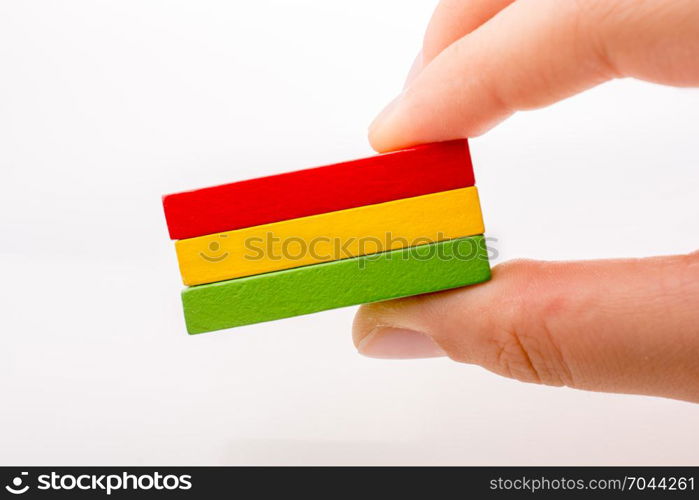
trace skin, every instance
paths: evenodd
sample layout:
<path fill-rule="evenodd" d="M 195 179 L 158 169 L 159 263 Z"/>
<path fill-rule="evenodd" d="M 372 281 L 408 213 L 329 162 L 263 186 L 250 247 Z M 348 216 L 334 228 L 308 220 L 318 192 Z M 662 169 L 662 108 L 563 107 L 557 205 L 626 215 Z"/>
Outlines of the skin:
<path fill-rule="evenodd" d="M 353 341 L 363 355 L 384 358 L 411 358 L 447 356 L 457 361 L 478 364 L 499 374 L 523 381 L 591 390 L 654 395 L 699 402 L 699 251 L 691 254 L 641 259 L 570 262 L 513 261 L 494 267 L 492 281 L 472 287 L 362 306 L 355 317 Z M 409 74 L 404 91 L 372 123 L 369 136 L 373 148 L 382 152 L 425 143 L 480 135 L 516 111 L 546 106 L 614 78 L 631 77 L 673 86 L 699 86 L 699 1 L 689 0 L 442 0 L 432 17 L 424 39 L 423 48 Z"/>

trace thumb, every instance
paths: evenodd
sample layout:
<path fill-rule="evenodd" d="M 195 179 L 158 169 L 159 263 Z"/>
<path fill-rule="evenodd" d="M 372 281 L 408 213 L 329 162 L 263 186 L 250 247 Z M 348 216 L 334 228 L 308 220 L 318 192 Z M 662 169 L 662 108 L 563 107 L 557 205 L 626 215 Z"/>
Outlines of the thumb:
<path fill-rule="evenodd" d="M 609 260 L 565 263 L 559 262 L 514 261 L 494 267 L 492 281 L 477 286 L 362 306 L 354 321 L 354 342 L 361 353 L 370 357 L 393 358 L 413 358 L 446 355 L 457 361 L 478 364 L 496 373 L 523 381 L 592 390 L 665 396 L 699 402 L 699 251 L 688 255 L 627 260 Z"/>

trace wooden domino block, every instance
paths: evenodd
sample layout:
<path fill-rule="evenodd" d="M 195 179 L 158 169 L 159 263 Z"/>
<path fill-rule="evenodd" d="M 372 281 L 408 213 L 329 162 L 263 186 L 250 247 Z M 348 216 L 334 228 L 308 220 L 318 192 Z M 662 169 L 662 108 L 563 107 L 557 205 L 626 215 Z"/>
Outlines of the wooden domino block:
<path fill-rule="evenodd" d="M 450 239 L 482 234 L 484 230 L 477 190 L 476 186 L 447 191 L 333 212 L 179 241 L 175 244 L 180 268 L 184 283 L 191 286 L 297 267 Z"/>
<path fill-rule="evenodd" d="M 483 282 L 491 278 L 485 241 L 481 235 L 380 253 L 286 270 L 193 287 L 183 290 L 182 297 L 187 328 L 190 334 L 195 334 L 310 313 L 335 308 L 431 292 Z"/>
<path fill-rule="evenodd" d="M 475 185 L 467 140 L 459 140 L 419 146 L 409 149 L 353 161 L 254 179 L 164 196 L 163 204 L 171 239 L 184 239 L 302 217 L 470 186 Z"/>

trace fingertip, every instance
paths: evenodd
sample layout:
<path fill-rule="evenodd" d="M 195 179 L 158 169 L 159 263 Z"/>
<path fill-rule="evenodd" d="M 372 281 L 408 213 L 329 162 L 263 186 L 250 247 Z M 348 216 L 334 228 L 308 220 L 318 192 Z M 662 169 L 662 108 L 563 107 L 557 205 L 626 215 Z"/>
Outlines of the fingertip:
<path fill-rule="evenodd" d="M 353 327 L 353 341 L 359 353 L 367 357 L 383 359 L 414 359 L 440 357 L 448 355 L 428 331 L 423 305 L 425 296 L 416 296 L 362 305 L 355 316 Z"/>
<path fill-rule="evenodd" d="M 395 129 L 395 120 L 393 116 L 401 104 L 402 98 L 402 94 L 395 98 L 387 105 L 383 109 L 370 124 L 368 132 L 369 140 L 372 148 L 376 151 L 380 153 L 386 152 L 396 148 L 394 138 L 396 134 Z"/>
<path fill-rule="evenodd" d="M 412 305 L 420 296 L 372 303 L 362 305 L 358 310 L 354 318 L 352 330 L 354 345 L 359 349 L 360 344 L 373 332 L 382 327 L 389 327 L 416 330 L 425 330 L 419 327 L 413 319 L 413 309 Z"/>

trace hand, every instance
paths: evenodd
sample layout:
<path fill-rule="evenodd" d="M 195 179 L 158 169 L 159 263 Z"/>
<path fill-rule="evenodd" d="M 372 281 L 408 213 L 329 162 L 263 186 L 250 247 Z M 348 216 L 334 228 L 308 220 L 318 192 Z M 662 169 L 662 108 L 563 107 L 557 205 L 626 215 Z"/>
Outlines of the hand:
<path fill-rule="evenodd" d="M 594 390 L 657 395 L 699 402 L 699 253 L 642 259 L 555 263 L 517 260 L 494 267 L 492 281 L 478 286 L 361 306 L 354 323 L 354 341 L 362 355 L 386 358 L 450 357 L 456 361 L 479 364 L 496 373 L 524 381 Z M 699 2 L 691 0 L 441 0 L 425 34 L 423 50 L 410 73 L 405 91 L 380 114 L 370 128 L 370 142 L 380 152 L 418 144 L 479 135 L 516 111 L 545 106 L 613 78 L 632 77 L 675 86 L 699 86 Z"/>

